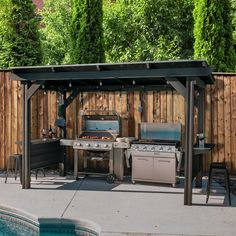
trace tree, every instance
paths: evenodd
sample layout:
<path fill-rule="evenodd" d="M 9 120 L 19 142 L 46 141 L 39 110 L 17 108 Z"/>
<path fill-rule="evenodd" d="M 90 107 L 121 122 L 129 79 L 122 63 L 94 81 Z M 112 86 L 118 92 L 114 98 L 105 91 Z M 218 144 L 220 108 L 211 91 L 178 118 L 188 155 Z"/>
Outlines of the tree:
<path fill-rule="evenodd" d="M 233 46 L 232 26 L 231 1 L 229 0 L 218 1 L 200 0 L 195 0 L 194 18 L 195 22 L 194 27 L 194 35 L 195 39 L 194 48 L 194 55 L 195 59 L 206 59 L 209 65 L 214 67 L 218 71 L 229 71 L 234 69 L 236 64 L 235 57 L 235 52 Z"/>
<path fill-rule="evenodd" d="M 193 55 L 193 35 L 192 31 L 193 27 L 193 19 L 192 12 L 194 6 L 192 0 L 178 0 L 174 1 L 164 0 L 144 0 L 134 1 L 123 0 L 111 1 L 107 0 L 104 5 L 104 25 L 105 41 L 106 57 L 108 61 L 129 61 L 152 60 L 160 60 L 186 58 L 191 58 Z"/>
<path fill-rule="evenodd" d="M 43 9 L 40 12 L 41 17 L 41 21 L 40 36 L 42 45 L 43 53 L 43 64 L 65 64 L 70 62 L 69 49 L 70 51 L 70 30 L 69 30 L 71 19 L 71 1 L 65 0 L 45 0 Z"/>
<path fill-rule="evenodd" d="M 35 65 L 40 64 L 41 60 L 41 48 L 39 39 L 38 26 L 38 20 L 35 13 L 35 6 L 31 0 L 17 1 L 19 0 L 5 0 L 4 4 L 1 5 L 0 14 L 0 67 L 24 66 Z"/>
<path fill-rule="evenodd" d="M 232 16 L 233 32 L 233 37 L 234 51 L 236 51 L 236 0 L 231 0 L 232 2 Z M 236 68 L 235 69 L 236 71 Z"/>
<path fill-rule="evenodd" d="M 104 41 L 103 37 L 102 16 L 102 4 L 103 4 L 102 0 L 73 0 L 72 11 L 71 36 L 71 63 L 91 63 L 104 62 L 105 59 L 104 54 Z"/>

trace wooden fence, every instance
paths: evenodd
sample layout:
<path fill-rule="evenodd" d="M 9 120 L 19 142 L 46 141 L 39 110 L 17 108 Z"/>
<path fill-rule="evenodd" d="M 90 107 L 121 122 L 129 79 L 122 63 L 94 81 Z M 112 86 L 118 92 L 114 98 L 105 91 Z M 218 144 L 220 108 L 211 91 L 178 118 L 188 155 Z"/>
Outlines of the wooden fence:
<path fill-rule="evenodd" d="M 83 93 L 78 96 L 67 109 L 67 138 L 73 138 L 81 132 L 81 115 L 87 110 L 99 110 L 103 111 L 112 110 L 117 112 L 122 118 L 122 136 L 138 136 L 138 125 L 141 121 L 148 122 L 180 122 L 182 125 L 182 140 L 184 140 L 185 118 L 185 109 L 184 98 L 174 91 L 165 91 L 163 92 L 115 92 Z M 214 150 L 204 158 L 204 166 L 207 171 L 210 161 L 220 161 L 225 160 L 232 173 L 236 171 L 236 74 L 215 74 L 216 83 L 212 86 L 208 86 L 206 90 L 206 101 L 205 106 L 206 110 L 205 119 L 205 126 L 207 141 L 217 144 Z M 15 144 L 15 141 L 21 140 L 22 134 L 22 129 L 21 125 L 22 117 L 22 102 L 21 87 L 19 82 L 9 80 L 10 73 L 6 71 L 0 71 L 0 169 L 5 168 L 7 157 L 12 153 L 21 152 L 21 147 Z M 48 129 L 50 125 L 54 126 L 55 121 L 57 117 L 57 106 L 58 96 L 56 92 L 39 91 L 32 97 L 31 124 L 31 138 L 40 138 L 40 131 L 44 128 Z M 69 159 L 68 160 L 70 168 L 73 165 L 72 150 L 68 150 Z"/>

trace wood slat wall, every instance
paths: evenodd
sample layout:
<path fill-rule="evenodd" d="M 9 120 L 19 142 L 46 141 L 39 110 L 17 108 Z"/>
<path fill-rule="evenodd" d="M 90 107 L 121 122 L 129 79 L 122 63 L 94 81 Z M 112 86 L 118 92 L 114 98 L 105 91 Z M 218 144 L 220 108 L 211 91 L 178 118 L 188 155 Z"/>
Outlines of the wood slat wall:
<path fill-rule="evenodd" d="M 116 92 L 82 93 L 71 103 L 67 110 L 67 138 L 75 138 L 75 135 L 81 133 L 81 115 L 87 110 L 99 110 L 103 111 L 112 110 L 116 111 L 122 118 L 122 136 L 138 136 L 138 125 L 141 121 L 146 122 L 180 122 L 182 125 L 182 140 L 184 140 L 185 120 L 185 107 L 184 98 L 175 91 L 158 92 Z M 205 117 L 205 129 L 207 142 L 215 143 L 216 145 L 213 151 L 205 156 L 204 161 L 204 168 L 207 170 L 211 161 L 226 161 L 228 166 L 232 173 L 236 173 L 236 74 L 214 74 L 216 81 L 215 86 L 207 86 L 206 91 L 206 99 L 205 106 L 206 110 Z M 22 136 L 22 103 L 21 86 L 19 82 L 9 80 L 10 73 L 6 71 L 0 71 L 0 169 L 6 168 L 7 159 L 11 153 L 21 152 L 21 147 L 15 144 L 16 140 L 21 140 Z M 31 99 L 32 106 L 31 115 L 31 138 L 39 138 L 42 128 L 48 129 L 51 124 L 53 128 L 57 115 L 58 96 L 56 92 L 38 91 Z M 71 148 L 68 152 L 69 159 L 68 163 L 71 168 L 73 164 L 73 153 Z M 195 114 L 195 127 L 197 127 L 197 117 Z"/>

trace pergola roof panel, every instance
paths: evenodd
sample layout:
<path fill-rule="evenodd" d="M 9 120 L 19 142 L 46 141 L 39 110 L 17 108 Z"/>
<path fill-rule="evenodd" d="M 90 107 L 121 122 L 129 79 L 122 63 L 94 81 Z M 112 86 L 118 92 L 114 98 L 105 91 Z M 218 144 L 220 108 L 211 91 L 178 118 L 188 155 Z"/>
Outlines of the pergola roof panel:
<path fill-rule="evenodd" d="M 142 87 L 145 89 L 157 86 L 168 87 L 168 80 L 177 80 L 184 84 L 185 84 L 187 79 L 197 78 L 202 80 L 206 84 L 210 84 L 214 83 L 214 79 L 211 74 L 212 70 L 207 65 L 205 61 L 201 60 L 178 60 L 180 61 L 138 62 L 112 63 L 113 64 L 105 63 L 88 64 L 66 65 L 45 66 L 23 67 L 16 67 L 11 69 L 13 73 L 12 79 L 24 81 L 43 81 L 51 88 L 59 86 L 62 87 L 68 87 L 69 82 L 83 91 L 88 90 L 118 90 L 135 88 L 139 89 Z"/>

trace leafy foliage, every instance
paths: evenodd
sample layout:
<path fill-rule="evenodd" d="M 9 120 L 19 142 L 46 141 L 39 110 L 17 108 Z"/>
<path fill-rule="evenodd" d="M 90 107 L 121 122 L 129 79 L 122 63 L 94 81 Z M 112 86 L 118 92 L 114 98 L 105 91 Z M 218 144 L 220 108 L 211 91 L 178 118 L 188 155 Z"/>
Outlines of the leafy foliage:
<path fill-rule="evenodd" d="M 72 13 L 71 36 L 71 63 L 91 63 L 102 62 L 105 60 L 104 55 L 104 46 L 102 20 L 102 4 L 103 4 L 102 0 L 73 0 Z"/>
<path fill-rule="evenodd" d="M 206 59 L 209 65 L 214 66 L 217 71 L 227 71 L 235 69 L 235 52 L 233 48 L 231 9 L 230 0 L 219 1 L 197 0 L 195 2 L 194 17 L 195 21 L 194 30 L 194 34 L 195 40 L 194 49 L 195 59 L 201 58 Z"/>
<path fill-rule="evenodd" d="M 107 0 L 104 6 L 104 25 L 105 41 L 106 57 L 108 61 L 127 61 L 150 60 L 159 60 L 185 58 L 193 57 L 193 35 L 192 31 L 193 25 L 193 18 L 192 16 L 193 4 L 191 0 L 178 0 L 174 1 L 164 0 L 118 0 L 114 2 Z"/>
<path fill-rule="evenodd" d="M 41 61 L 41 49 L 39 40 L 38 27 L 38 20 L 35 14 L 35 7 L 31 0 L 24 0 L 20 1 L 16 0 L 5 0 L 4 4 L 1 4 L 0 13 L 0 67 L 24 66 L 35 65 L 39 64 Z"/>
<path fill-rule="evenodd" d="M 71 20 L 71 2 L 67 0 L 45 0 L 43 9 L 40 12 L 41 17 L 41 21 L 40 36 L 43 49 L 43 64 L 65 64 L 70 62 L 69 49 L 70 51 L 70 33 L 69 29 Z"/>
<path fill-rule="evenodd" d="M 233 39 L 234 51 L 236 51 L 236 0 L 231 0 L 232 2 L 232 17 L 233 33 Z"/>

